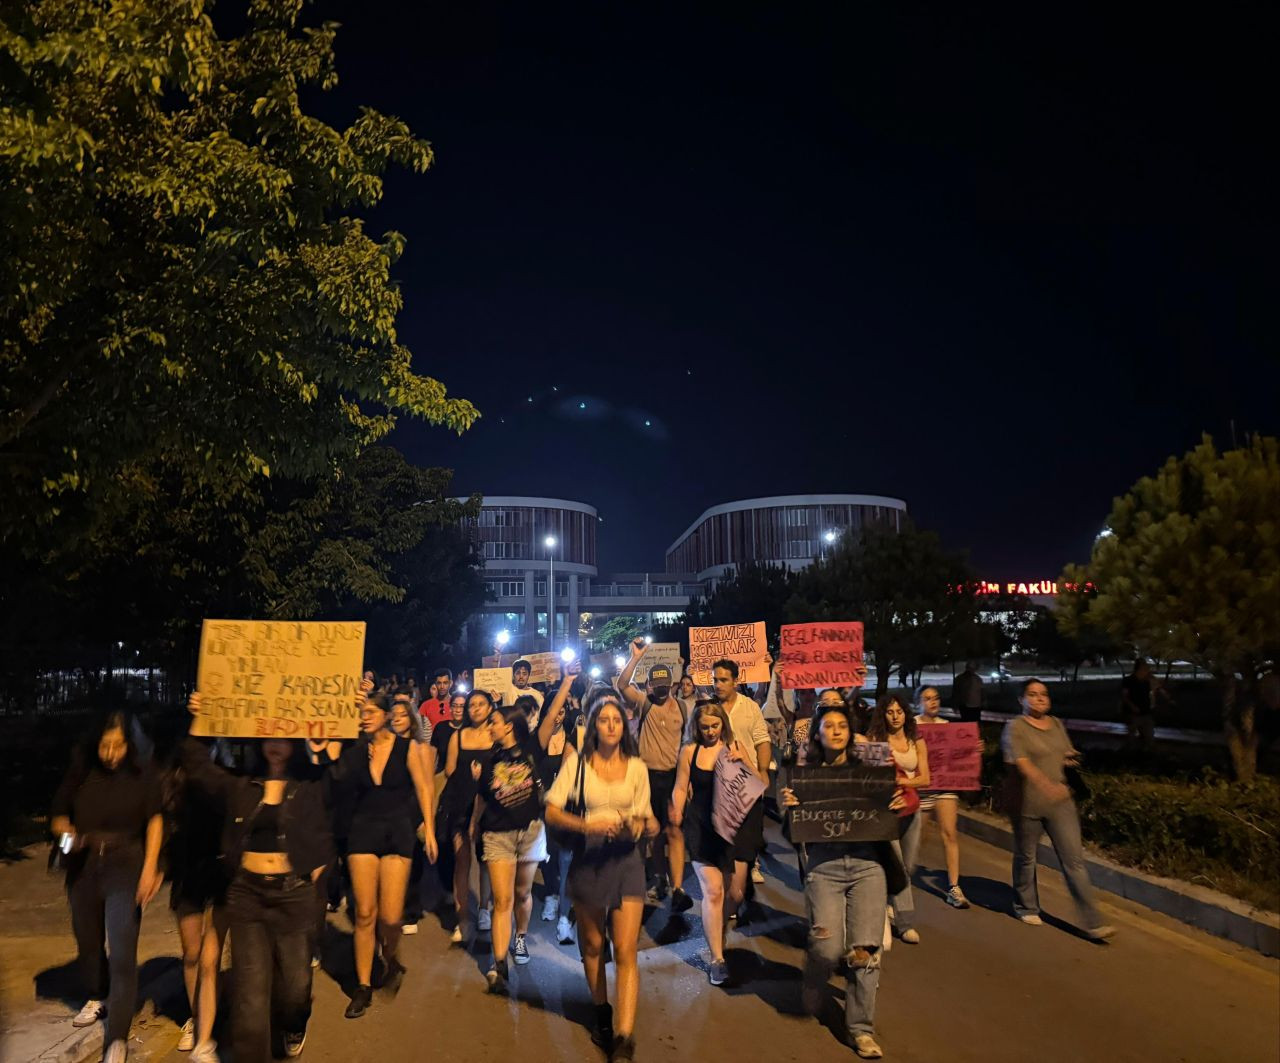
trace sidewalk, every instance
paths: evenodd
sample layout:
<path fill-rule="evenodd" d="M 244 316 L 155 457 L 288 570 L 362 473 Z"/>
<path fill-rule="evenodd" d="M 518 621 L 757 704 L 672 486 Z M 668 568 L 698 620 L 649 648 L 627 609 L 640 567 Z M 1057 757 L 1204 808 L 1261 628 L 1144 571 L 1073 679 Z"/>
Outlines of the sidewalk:
<path fill-rule="evenodd" d="M 76 952 L 62 876 L 46 873 L 47 845 L 41 844 L 22 849 L 23 859 L 0 863 L 0 1063 L 76 1063 L 101 1056 L 103 1025 L 76 1030 L 70 1021 L 84 1002 L 75 967 Z M 133 1039 L 149 1023 L 168 1020 L 155 1018 L 157 996 L 173 1008 L 175 996 L 185 1019 L 179 968 L 180 945 L 175 922 L 169 910 L 167 887 L 145 910 L 139 942 L 139 1014 L 133 1029 Z"/>

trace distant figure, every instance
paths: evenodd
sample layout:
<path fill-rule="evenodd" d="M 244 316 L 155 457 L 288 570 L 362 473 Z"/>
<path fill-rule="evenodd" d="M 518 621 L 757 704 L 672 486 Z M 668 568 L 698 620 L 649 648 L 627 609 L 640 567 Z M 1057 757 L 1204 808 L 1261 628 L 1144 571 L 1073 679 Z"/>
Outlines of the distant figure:
<path fill-rule="evenodd" d="M 1139 658 L 1135 660 L 1132 673 L 1121 682 L 1121 703 L 1122 715 L 1127 726 L 1130 746 L 1146 752 L 1154 752 L 1155 701 L 1157 697 L 1157 685 L 1154 681 L 1149 663 L 1145 659 Z"/>
<path fill-rule="evenodd" d="M 953 685 L 952 698 L 953 706 L 959 714 L 962 722 L 980 723 L 983 704 L 983 682 L 976 670 L 976 662 L 968 661 L 964 671 L 957 676 Z"/>

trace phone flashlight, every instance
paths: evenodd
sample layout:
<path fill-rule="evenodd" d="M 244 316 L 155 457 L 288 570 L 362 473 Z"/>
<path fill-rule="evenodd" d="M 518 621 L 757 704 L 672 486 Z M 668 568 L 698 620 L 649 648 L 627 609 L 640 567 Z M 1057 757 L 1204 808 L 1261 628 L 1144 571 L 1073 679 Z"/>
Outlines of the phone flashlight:
<path fill-rule="evenodd" d="M 560 653 L 560 658 L 563 663 L 571 663 L 576 657 L 576 651 L 570 647 L 564 647 Z"/>

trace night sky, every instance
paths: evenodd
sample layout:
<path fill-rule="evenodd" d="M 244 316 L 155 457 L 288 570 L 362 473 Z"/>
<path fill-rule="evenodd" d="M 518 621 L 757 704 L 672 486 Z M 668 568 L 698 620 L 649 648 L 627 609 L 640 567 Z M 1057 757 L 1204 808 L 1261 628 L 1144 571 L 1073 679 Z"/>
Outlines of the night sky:
<path fill-rule="evenodd" d="M 328 120 L 347 123 L 360 103 L 403 117 L 438 153 L 428 175 L 393 174 L 370 228 L 403 231 L 409 249 L 396 270 L 407 301 L 399 326 L 418 368 L 477 404 L 484 418 L 464 436 L 407 424 L 392 439 L 417 463 L 455 467 L 458 493 L 548 495 L 585 501 L 599 508 L 601 571 L 662 569 L 664 548 L 708 505 L 763 495 L 816 492 L 880 493 L 905 498 L 916 522 L 968 551 L 986 578 L 1052 578 L 1067 561 L 1084 559 L 1115 495 L 1208 432 L 1229 446 L 1232 432 L 1280 430 L 1274 142 L 1266 6 L 1174 14 L 1168 6 L 1085 18 L 1069 7 L 1004 7 L 989 19 L 889 5 L 771 5 L 729 14 L 692 5 L 347 3 L 312 6 L 307 19 L 337 18 L 340 88 L 312 104 Z"/>

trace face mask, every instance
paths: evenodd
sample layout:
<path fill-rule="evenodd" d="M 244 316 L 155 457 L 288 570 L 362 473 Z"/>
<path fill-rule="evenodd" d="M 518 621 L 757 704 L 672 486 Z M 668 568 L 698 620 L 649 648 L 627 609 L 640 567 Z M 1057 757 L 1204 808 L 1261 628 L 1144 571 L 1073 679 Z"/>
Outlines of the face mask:
<path fill-rule="evenodd" d="M 651 699 L 655 702 L 661 702 L 666 700 L 670 692 L 670 688 L 665 686 L 654 687 L 652 692 Z"/>

